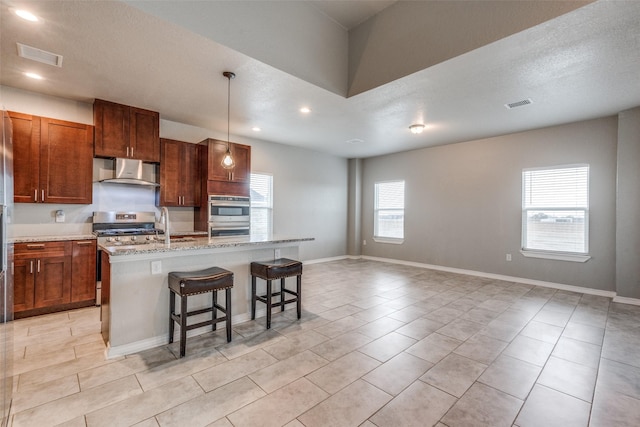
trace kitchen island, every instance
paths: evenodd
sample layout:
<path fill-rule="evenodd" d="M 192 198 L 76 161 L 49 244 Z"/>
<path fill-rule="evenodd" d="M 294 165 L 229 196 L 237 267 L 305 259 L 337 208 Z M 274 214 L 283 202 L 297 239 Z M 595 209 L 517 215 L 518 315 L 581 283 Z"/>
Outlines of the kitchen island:
<path fill-rule="evenodd" d="M 101 311 L 102 333 L 108 348 L 106 355 L 110 358 L 133 353 L 168 343 L 169 305 L 168 273 L 172 271 L 193 271 L 216 266 L 232 271 L 234 275 L 234 286 L 232 290 L 232 324 L 242 323 L 250 319 L 250 301 L 251 295 L 250 262 L 278 257 L 298 259 L 299 245 L 314 238 L 295 238 L 271 236 L 244 236 L 219 238 L 181 238 L 166 242 L 132 245 L 112 246 L 108 243 L 100 246 L 102 253 L 102 302 Z M 211 301 L 211 294 L 203 294 L 189 298 L 189 310 L 207 307 Z M 210 327 L 190 330 L 188 337 L 209 331 Z M 205 320 L 209 314 L 190 317 L 189 324 Z M 264 310 L 256 312 L 257 318 L 265 314 Z"/>

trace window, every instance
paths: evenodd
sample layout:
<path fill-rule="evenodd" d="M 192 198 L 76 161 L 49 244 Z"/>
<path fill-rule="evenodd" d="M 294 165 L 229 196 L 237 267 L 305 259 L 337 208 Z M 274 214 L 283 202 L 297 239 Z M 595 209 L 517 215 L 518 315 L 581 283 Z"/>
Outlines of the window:
<path fill-rule="evenodd" d="M 392 243 L 401 243 L 404 237 L 404 181 L 391 181 L 375 183 L 374 234 L 374 240 Z"/>
<path fill-rule="evenodd" d="M 269 236 L 272 232 L 273 191 L 272 186 L 273 176 L 268 174 L 251 173 L 250 179 L 251 231 L 252 234 L 264 235 Z"/>
<path fill-rule="evenodd" d="M 572 165 L 552 168 L 536 169 L 524 169 L 522 177 L 523 194 L 522 211 L 522 253 L 526 256 L 538 256 L 534 254 L 527 254 L 527 251 L 575 255 L 584 255 L 588 253 L 589 165 Z M 586 261 L 588 257 L 573 259 L 569 257 L 542 255 L 542 257 L 569 260 Z"/>

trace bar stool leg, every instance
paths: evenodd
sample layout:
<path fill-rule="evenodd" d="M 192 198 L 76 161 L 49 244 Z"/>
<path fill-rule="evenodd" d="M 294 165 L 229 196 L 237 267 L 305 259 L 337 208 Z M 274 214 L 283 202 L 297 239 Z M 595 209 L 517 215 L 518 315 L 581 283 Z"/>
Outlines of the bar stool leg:
<path fill-rule="evenodd" d="M 252 275 L 251 279 L 252 285 L 252 289 L 251 310 L 251 320 L 255 320 L 256 302 L 256 296 L 257 298 L 256 291 L 256 277 Z"/>
<path fill-rule="evenodd" d="M 297 304 L 297 318 L 301 320 L 301 275 L 297 275 L 297 284 L 296 288 L 297 296 L 296 294 Z"/>
<path fill-rule="evenodd" d="M 280 297 L 280 301 L 281 311 L 282 313 L 285 309 L 285 303 L 284 305 L 285 297 L 285 278 L 281 278 Z"/>
<path fill-rule="evenodd" d="M 231 319 L 232 315 L 231 308 L 232 307 L 231 300 L 231 289 L 227 288 L 225 292 L 225 308 L 226 324 L 227 342 L 231 342 L 231 336 L 232 332 L 231 327 Z"/>
<path fill-rule="evenodd" d="M 217 310 L 216 306 L 217 302 L 217 291 L 213 291 L 212 294 L 212 318 L 213 322 L 212 326 L 212 330 L 215 331 L 217 327 L 217 322 L 214 321 L 217 319 Z"/>
<path fill-rule="evenodd" d="M 266 300 L 267 304 L 267 329 L 270 329 L 271 323 L 272 300 L 272 280 L 267 280 Z"/>
<path fill-rule="evenodd" d="M 169 323 L 170 321 L 169 330 L 169 343 L 173 343 L 174 339 L 174 325 L 175 325 L 174 321 L 173 316 L 175 313 L 175 294 L 170 289 L 170 310 Z"/>
<path fill-rule="evenodd" d="M 180 357 L 184 357 L 186 352 L 186 346 L 187 324 L 187 296 L 182 296 L 181 299 L 180 327 Z"/>

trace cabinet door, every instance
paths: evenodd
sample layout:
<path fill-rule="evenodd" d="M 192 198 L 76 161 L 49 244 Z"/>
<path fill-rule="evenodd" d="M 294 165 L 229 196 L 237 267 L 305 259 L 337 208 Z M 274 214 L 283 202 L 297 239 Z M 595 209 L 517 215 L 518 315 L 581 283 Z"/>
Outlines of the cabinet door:
<path fill-rule="evenodd" d="M 159 116 L 159 113 L 134 107 L 130 107 L 130 141 L 131 151 L 129 157 L 155 163 L 160 162 Z"/>
<path fill-rule="evenodd" d="M 201 178 L 199 156 L 199 147 L 195 144 L 183 143 L 182 148 L 181 164 L 180 167 L 182 174 L 181 180 L 182 206 L 188 206 L 193 207 L 200 206 L 200 183 Z"/>
<path fill-rule="evenodd" d="M 92 179 L 93 128 L 88 125 L 45 118 L 41 118 L 40 164 L 40 184 L 41 192 L 45 197 L 39 201 L 51 203 L 92 204 Z"/>
<path fill-rule="evenodd" d="M 96 99 L 94 103 L 95 146 L 95 157 L 127 157 L 130 143 L 130 107 L 123 105 Z"/>
<path fill-rule="evenodd" d="M 180 176 L 182 144 L 181 142 L 167 139 L 161 139 L 160 184 L 158 206 L 180 206 L 181 188 Z"/>
<path fill-rule="evenodd" d="M 17 259 L 13 261 L 14 304 L 13 308 L 15 313 L 34 308 L 34 292 L 36 259 Z"/>
<path fill-rule="evenodd" d="M 82 241 L 74 241 L 72 247 L 71 302 L 95 300 L 96 296 L 96 240 L 84 240 Z"/>
<path fill-rule="evenodd" d="M 9 114 L 11 119 L 13 130 L 13 158 L 14 180 L 14 202 L 19 203 L 25 203 L 36 202 L 40 198 L 38 182 L 39 176 L 40 153 L 39 149 L 40 133 L 40 117 L 11 112 Z"/>
<path fill-rule="evenodd" d="M 70 303 L 71 285 L 71 256 L 40 257 L 36 261 L 35 302 L 34 307 L 38 308 Z"/>
<path fill-rule="evenodd" d="M 223 141 L 209 139 L 207 146 L 208 156 L 207 179 L 217 181 L 230 181 L 230 170 L 226 169 L 221 166 L 221 163 L 227 149 L 227 143 Z"/>
<path fill-rule="evenodd" d="M 235 166 L 231 172 L 231 181 L 242 183 L 249 183 L 250 179 L 251 161 L 251 155 L 250 146 L 238 144 L 231 144 L 231 150 L 233 158 L 234 158 Z"/>

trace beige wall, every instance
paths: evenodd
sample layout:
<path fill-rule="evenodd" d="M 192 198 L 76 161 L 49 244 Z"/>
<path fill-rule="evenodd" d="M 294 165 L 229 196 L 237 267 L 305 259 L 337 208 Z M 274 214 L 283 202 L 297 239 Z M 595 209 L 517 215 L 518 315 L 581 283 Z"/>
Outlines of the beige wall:
<path fill-rule="evenodd" d="M 552 282 L 609 291 L 615 290 L 616 151 L 617 139 L 617 120 L 615 116 L 475 141 L 412 151 L 364 160 L 363 177 L 362 238 L 368 240 L 362 251 L 364 255 L 409 261 Z M 523 168 L 571 164 L 590 163 L 590 260 L 584 263 L 528 258 L 520 255 L 521 237 L 521 173 Z M 405 242 L 400 245 L 373 242 L 373 190 L 375 181 L 405 179 Z M 512 254 L 512 262 L 506 262 L 506 253 Z"/>

